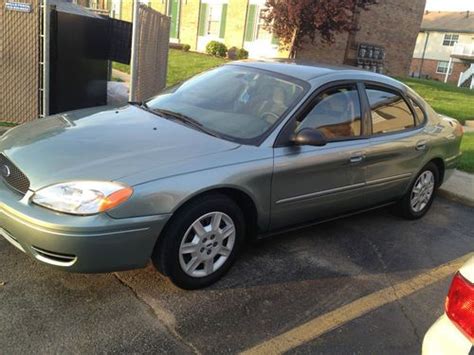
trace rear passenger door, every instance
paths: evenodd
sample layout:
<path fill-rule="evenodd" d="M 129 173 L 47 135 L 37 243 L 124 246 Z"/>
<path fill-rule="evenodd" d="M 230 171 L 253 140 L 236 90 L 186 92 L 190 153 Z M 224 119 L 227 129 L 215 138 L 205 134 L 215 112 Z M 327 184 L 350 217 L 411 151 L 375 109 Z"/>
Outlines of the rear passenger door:
<path fill-rule="evenodd" d="M 365 88 L 367 103 L 370 108 L 371 126 L 370 148 L 367 155 L 366 162 L 367 166 L 366 197 L 374 204 L 380 203 L 400 197 L 404 194 L 413 176 L 421 167 L 428 142 L 424 135 L 418 118 L 413 108 L 403 94 L 394 88 L 372 84 L 366 84 Z"/>

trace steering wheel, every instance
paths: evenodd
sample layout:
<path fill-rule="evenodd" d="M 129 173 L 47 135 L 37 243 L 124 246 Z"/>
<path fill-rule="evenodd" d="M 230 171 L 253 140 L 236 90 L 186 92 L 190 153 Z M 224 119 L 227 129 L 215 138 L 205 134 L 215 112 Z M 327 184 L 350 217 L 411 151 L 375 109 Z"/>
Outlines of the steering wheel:
<path fill-rule="evenodd" d="M 272 112 L 268 111 L 263 113 L 262 112 L 261 118 L 266 120 L 268 122 L 272 124 L 276 122 L 280 117 L 276 114 Z"/>

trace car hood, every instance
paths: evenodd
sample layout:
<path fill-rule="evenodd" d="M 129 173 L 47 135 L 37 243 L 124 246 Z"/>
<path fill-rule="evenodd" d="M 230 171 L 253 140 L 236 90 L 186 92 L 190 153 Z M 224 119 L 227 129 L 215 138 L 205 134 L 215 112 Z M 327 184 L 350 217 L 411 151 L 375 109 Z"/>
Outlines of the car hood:
<path fill-rule="evenodd" d="M 30 180 L 30 189 L 34 190 L 59 182 L 75 180 L 126 180 L 125 178 L 151 169 L 169 173 L 175 163 L 182 167 L 185 161 L 195 162 L 188 165 L 190 170 L 196 165 L 196 160 L 206 156 L 238 148 L 238 144 L 214 137 L 174 121 L 169 120 L 134 106 L 126 106 L 120 109 L 104 110 L 99 108 L 80 110 L 36 120 L 12 129 L 0 138 L 0 151 L 12 161 Z"/>

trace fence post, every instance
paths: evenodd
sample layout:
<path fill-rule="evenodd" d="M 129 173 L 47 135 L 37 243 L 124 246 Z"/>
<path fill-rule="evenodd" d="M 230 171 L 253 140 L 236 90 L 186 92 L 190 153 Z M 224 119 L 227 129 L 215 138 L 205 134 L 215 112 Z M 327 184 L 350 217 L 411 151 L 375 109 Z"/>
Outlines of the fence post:
<path fill-rule="evenodd" d="M 43 0 L 43 29 L 42 27 L 43 44 L 42 53 L 43 51 L 42 60 L 42 75 L 43 79 L 42 86 L 43 92 L 41 106 L 42 104 L 42 116 L 45 117 L 49 115 L 50 110 L 49 106 L 50 80 L 50 22 L 51 14 L 50 10 L 49 0 Z"/>
<path fill-rule="evenodd" d="M 137 70 L 138 61 L 137 60 L 138 53 L 139 27 L 139 6 L 138 0 L 133 0 L 132 35 L 131 56 L 130 69 L 130 78 L 131 76 L 130 86 L 129 101 L 134 101 L 136 96 L 136 84 L 138 71 Z"/>

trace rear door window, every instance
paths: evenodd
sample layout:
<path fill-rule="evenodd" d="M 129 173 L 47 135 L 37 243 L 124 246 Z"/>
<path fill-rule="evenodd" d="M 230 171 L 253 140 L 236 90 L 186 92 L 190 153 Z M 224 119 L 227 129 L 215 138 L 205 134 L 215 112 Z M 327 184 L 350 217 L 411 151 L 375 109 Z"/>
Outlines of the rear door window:
<path fill-rule="evenodd" d="M 370 85 L 366 87 L 366 91 L 371 111 L 372 127 L 373 134 L 382 134 L 402 131 L 415 127 L 415 117 L 406 101 L 399 94 L 384 88 L 375 87 Z"/>

